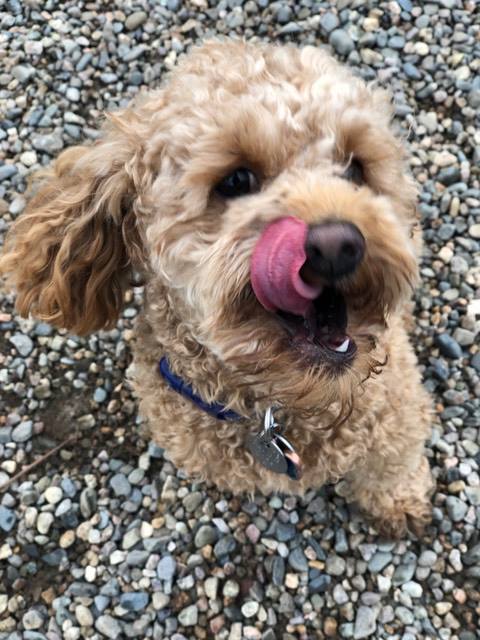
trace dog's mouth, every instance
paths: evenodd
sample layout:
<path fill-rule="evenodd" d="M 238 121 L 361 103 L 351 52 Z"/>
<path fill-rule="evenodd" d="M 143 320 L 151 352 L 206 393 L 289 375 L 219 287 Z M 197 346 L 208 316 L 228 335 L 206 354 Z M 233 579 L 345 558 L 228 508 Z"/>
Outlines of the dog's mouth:
<path fill-rule="evenodd" d="M 340 290 L 332 286 L 326 286 L 317 298 L 313 300 L 304 315 L 297 315 L 284 311 L 277 311 L 277 317 L 289 336 L 291 346 L 296 349 L 311 362 L 322 362 L 326 361 L 336 365 L 344 365 L 353 360 L 357 350 L 356 342 L 347 333 L 348 318 L 347 305 L 344 297 Z"/>

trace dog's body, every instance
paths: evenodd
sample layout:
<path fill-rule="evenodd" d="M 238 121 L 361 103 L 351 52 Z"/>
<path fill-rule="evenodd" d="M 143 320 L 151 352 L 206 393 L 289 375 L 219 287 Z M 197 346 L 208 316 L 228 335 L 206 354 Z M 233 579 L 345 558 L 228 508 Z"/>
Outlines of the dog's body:
<path fill-rule="evenodd" d="M 183 61 L 167 86 L 111 118 L 111 127 L 100 144 L 65 151 L 56 162 L 55 175 L 32 201 L 27 212 L 14 226 L 1 267 L 14 275 L 20 313 L 32 313 L 81 334 L 112 325 L 116 319 L 131 268 L 142 269 L 147 282 L 145 311 L 137 327 L 135 366 L 136 390 L 153 436 L 180 468 L 233 491 L 298 492 L 344 477 L 349 481 L 350 493 L 386 533 L 401 535 L 409 523 L 417 530 L 428 520 L 431 479 L 423 448 L 430 422 L 430 402 L 423 388 L 405 328 L 420 242 L 415 227 L 415 188 L 404 170 L 401 147 L 389 131 L 390 109 L 383 91 L 370 89 L 321 51 L 231 43 L 208 43 Z M 299 480 L 267 469 L 261 456 L 253 457 L 247 442 L 261 430 L 264 414 L 271 405 L 279 407 L 279 419 L 304 473 Z M 236 413 L 237 419 L 220 421 L 171 388 L 157 371 L 160 359 L 168 358 L 170 369 L 207 403 L 218 402 Z M 286 228 L 292 242 L 283 248 L 279 239 Z M 292 263 L 305 251 L 300 272 Z M 327 266 L 317 260 L 322 253 L 329 256 Z"/>

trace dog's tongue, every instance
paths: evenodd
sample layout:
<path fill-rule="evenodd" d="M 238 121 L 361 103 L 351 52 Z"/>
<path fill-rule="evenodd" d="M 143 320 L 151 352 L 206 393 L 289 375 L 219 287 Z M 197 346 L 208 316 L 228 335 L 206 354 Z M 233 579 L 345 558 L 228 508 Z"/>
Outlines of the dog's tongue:
<path fill-rule="evenodd" d="M 301 279 L 300 270 L 306 260 L 305 243 L 308 229 L 306 223 L 294 217 L 284 217 L 269 224 L 266 228 L 255 246 L 251 262 L 251 281 L 254 292 L 260 303 L 269 311 L 281 310 L 298 315 L 305 315 L 312 301 L 321 293 L 322 287 L 308 284 Z"/>

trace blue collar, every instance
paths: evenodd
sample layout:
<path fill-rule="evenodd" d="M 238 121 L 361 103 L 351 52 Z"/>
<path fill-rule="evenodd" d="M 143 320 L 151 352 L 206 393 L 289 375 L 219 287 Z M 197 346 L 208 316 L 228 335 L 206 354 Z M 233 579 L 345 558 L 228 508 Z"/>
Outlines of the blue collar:
<path fill-rule="evenodd" d="M 186 383 L 178 376 L 172 372 L 167 358 L 165 356 L 161 358 L 158 367 L 158 371 L 170 388 L 191 401 L 205 412 L 219 420 L 226 421 L 242 420 L 241 416 L 232 410 L 228 410 L 222 405 L 218 403 L 207 403 L 197 394 L 193 390 L 191 386 Z"/>

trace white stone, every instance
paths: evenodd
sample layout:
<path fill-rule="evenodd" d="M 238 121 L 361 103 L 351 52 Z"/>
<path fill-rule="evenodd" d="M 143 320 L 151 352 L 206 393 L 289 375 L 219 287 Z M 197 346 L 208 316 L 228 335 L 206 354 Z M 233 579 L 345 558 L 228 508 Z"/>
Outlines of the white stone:
<path fill-rule="evenodd" d="M 52 486 L 54 487 L 48 487 L 45 491 L 44 496 L 48 503 L 52 504 L 56 504 L 61 501 L 63 496 L 63 492 L 61 488 Z"/>
<path fill-rule="evenodd" d="M 53 514 L 48 512 L 43 512 L 38 515 L 37 522 L 37 529 L 40 534 L 47 534 L 52 524 L 53 524 L 54 518 Z"/>

